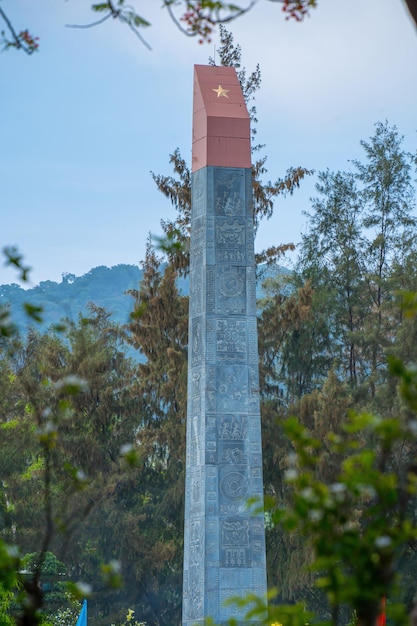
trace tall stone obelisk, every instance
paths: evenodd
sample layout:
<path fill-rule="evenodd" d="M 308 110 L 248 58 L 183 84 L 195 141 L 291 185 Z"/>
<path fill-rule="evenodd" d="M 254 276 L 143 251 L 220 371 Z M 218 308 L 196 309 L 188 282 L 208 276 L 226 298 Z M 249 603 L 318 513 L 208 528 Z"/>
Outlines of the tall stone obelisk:
<path fill-rule="evenodd" d="M 262 596 L 266 593 L 265 533 L 263 513 L 252 513 L 247 506 L 248 498 L 257 497 L 259 505 L 263 503 L 262 459 L 258 363 L 250 134 L 250 120 L 235 69 L 230 67 L 195 66 L 193 120 L 191 248 L 188 379 L 186 478 L 184 556 L 183 625 L 203 624 L 204 618 L 211 616 L 217 624 L 225 624 L 230 617 L 242 621 L 246 611 L 223 603 L 228 598 L 252 593 Z"/>

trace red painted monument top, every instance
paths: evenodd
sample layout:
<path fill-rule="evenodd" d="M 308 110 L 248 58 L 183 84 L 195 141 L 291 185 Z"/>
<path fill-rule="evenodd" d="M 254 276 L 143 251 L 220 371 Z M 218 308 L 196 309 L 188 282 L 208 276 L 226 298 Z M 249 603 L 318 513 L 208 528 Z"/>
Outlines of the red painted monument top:
<path fill-rule="evenodd" d="M 250 132 L 250 120 L 238 78 L 234 67 L 196 65 L 194 73 L 193 132 L 192 163 L 192 172 L 207 166 L 215 166 L 251 168 Z"/>

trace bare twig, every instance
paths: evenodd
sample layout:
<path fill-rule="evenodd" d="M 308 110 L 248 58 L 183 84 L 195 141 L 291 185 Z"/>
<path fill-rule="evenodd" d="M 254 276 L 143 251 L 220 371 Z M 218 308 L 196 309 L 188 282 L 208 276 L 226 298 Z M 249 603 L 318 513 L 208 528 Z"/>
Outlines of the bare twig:
<path fill-rule="evenodd" d="M 101 24 L 110 18 L 116 19 L 128 26 L 141 42 L 148 50 L 152 50 L 151 46 L 146 41 L 141 34 L 134 22 L 136 17 L 138 17 L 133 7 L 124 7 L 123 10 L 115 7 L 111 0 L 108 0 L 108 13 L 101 19 L 88 24 L 66 24 L 66 27 L 73 28 L 80 28 L 85 29 L 94 27 Z"/>
<path fill-rule="evenodd" d="M 409 12 L 413 19 L 415 24 L 417 25 L 417 0 L 405 0 L 405 2 L 409 11 Z"/>
<path fill-rule="evenodd" d="M 65 26 L 69 28 L 86 29 L 94 27 L 103 23 L 108 19 L 111 17 L 115 17 L 110 13 L 101 19 L 91 23 L 85 24 L 65 24 Z"/>

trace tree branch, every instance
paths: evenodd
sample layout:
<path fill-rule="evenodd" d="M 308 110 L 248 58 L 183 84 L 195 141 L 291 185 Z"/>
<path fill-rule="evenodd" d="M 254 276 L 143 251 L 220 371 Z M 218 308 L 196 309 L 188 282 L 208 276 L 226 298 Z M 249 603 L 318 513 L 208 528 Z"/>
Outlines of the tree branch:
<path fill-rule="evenodd" d="M 408 10 L 415 24 L 417 25 L 417 0 L 405 0 Z"/>
<path fill-rule="evenodd" d="M 116 19 L 128 26 L 141 42 L 148 50 L 152 49 L 151 47 L 142 36 L 138 29 L 139 25 L 145 26 L 149 24 L 134 11 L 133 7 L 117 8 L 113 4 L 112 0 L 108 0 L 104 5 L 92 5 L 92 9 L 96 11 L 100 11 L 106 8 L 108 9 L 108 13 L 101 19 L 91 23 L 82 25 L 72 24 L 66 24 L 67 27 L 72 28 L 91 28 L 101 24 L 110 18 Z"/>
<path fill-rule="evenodd" d="M 0 16 L 5 23 L 10 33 L 12 40 L 7 39 L 3 30 L 1 33 L 1 42 L 4 43 L 4 49 L 7 49 L 14 46 L 17 49 L 22 49 L 25 53 L 30 55 L 37 50 L 39 46 L 38 42 L 40 38 L 31 36 L 27 29 L 17 33 L 11 23 L 4 11 L 0 7 Z"/>

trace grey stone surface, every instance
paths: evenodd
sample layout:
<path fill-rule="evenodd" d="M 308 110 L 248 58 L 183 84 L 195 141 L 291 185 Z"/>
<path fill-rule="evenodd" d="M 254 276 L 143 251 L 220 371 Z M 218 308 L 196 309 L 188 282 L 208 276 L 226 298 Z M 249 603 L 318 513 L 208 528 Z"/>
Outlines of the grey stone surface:
<path fill-rule="evenodd" d="M 188 390 L 184 552 L 183 625 L 203 624 L 205 618 L 211 616 L 217 624 L 224 624 L 232 617 L 241 622 L 246 611 L 223 605 L 229 597 L 266 594 L 266 569 L 264 519 L 262 514 L 251 514 L 247 506 L 248 497 L 256 497 L 263 503 L 262 456 L 260 419 L 254 252 L 254 237 L 251 190 L 251 169 L 207 167 L 193 173 L 192 193 Z"/>

